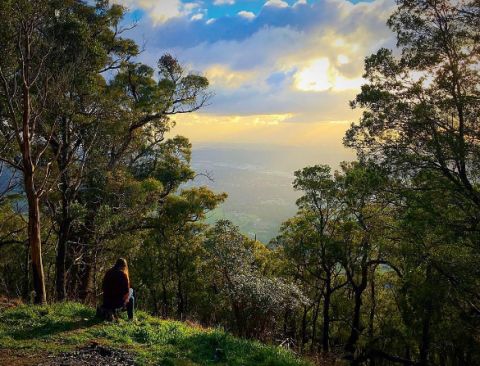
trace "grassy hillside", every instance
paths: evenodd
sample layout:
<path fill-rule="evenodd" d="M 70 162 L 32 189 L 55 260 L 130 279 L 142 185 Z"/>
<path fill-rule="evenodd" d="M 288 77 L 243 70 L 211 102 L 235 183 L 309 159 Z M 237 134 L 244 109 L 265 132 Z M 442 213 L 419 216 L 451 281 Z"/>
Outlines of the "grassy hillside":
<path fill-rule="evenodd" d="M 0 364 L 17 365 L 34 365 L 57 354 L 67 353 L 95 342 L 102 345 L 129 352 L 138 365 L 192 366 L 197 365 L 250 365 L 307 366 L 307 363 L 296 358 L 292 353 L 280 348 L 266 345 L 253 341 L 238 339 L 221 330 L 213 329 L 206 329 L 190 324 L 173 321 L 160 320 L 141 312 L 137 313 L 137 321 L 131 322 L 121 319 L 116 323 L 106 323 L 95 318 L 94 309 L 75 303 L 64 303 L 44 307 L 22 305 L 14 308 L 0 311 L 0 355 Z"/>

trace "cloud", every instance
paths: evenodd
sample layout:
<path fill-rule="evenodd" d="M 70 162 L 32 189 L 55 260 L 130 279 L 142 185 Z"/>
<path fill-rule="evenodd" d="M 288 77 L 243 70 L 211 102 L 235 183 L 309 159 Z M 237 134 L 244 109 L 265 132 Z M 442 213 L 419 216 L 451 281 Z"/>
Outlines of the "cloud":
<path fill-rule="evenodd" d="M 310 62 L 312 63 L 294 75 L 294 82 L 296 89 L 304 91 L 314 91 L 318 92 L 330 90 L 334 91 L 338 91 L 354 89 L 360 89 L 361 85 L 365 83 L 364 79 L 360 77 L 352 78 L 345 77 L 340 71 L 333 66 L 328 58 L 323 57 Z M 348 57 L 344 55 L 340 55 L 336 58 L 340 64 L 348 63 Z"/>
<path fill-rule="evenodd" d="M 294 4 L 294 8 L 296 6 L 303 5 L 307 5 L 307 1 L 305 0 L 299 0 Z"/>
<path fill-rule="evenodd" d="M 194 1 L 190 2 L 183 2 L 180 0 L 114 0 L 114 2 L 125 6 L 130 9 L 142 9 L 151 18 L 152 22 L 156 25 L 163 23 L 171 19 L 189 15 L 196 9 L 200 7 L 200 4 Z"/>
<path fill-rule="evenodd" d="M 210 115 L 292 115 L 281 123 L 294 123 L 329 121 L 352 121 L 358 118 L 358 113 L 349 109 L 348 102 L 356 95 L 362 82 L 363 64 L 364 58 L 381 47 L 394 45 L 394 37 L 385 24 L 394 6 L 394 0 L 377 0 L 371 3 L 353 4 L 345 0 L 322 0 L 307 4 L 299 1 L 293 6 L 262 6 L 256 16 L 241 14 L 219 16 L 214 18 L 190 20 L 191 16 L 177 16 L 155 26 L 144 24 L 134 30 L 136 39 L 147 35 L 146 51 L 141 56 L 143 61 L 153 65 L 163 52 L 171 52 L 192 69 L 206 74 L 216 95 L 207 111 Z"/>
<path fill-rule="evenodd" d="M 289 6 L 288 3 L 282 0 L 269 0 L 263 5 L 267 7 L 270 6 L 276 7 L 285 8 Z"/>
<path fill-rule="evenodd" d="M 238 15 L 247 19 L 251 19 L 250 20 L 255 18 L 255 14 L 253 12 L 245 11 L 241 10 L 243 11 L 241 11 L 237 13 Z"/>
<path fill-rule="evenodd" d="M 222 5 L 231 5 L 235 4 L 235 0 L 214 0 L 213 4 L 217 6 Z"/>
<path fill-rule="evenodd" d="M 172 135 L 180 134 L 189 137 L 195 147 L 204 145 L 227 144 L 258 144 L 264 147 L 274 145 L 291 146 L 297 148 L 316 147 L 321 150 L 317 156 L 309 156 L 313 163 L 317 163 L 320 156 L 323 161 L 331 155 L 330 159 L 336 163 L 343 160 L 350 160 L 354 158 L 354 152 L 342 148 L 342 139 L 349 124 L 344 121 L 305 122 L 299 121 L 292 123 L 287 122 L 292 116 L 288 114 L 254 115 L 216 115 L 205 113 L 194 113 L 189 115 L 178 116 L 177 123 Z"/>
<path fill-rule="evenodd" d="M 198 13 L 194 15 L 190 18 L 193 22 L 194 21 L 202 20 L 204 18 L 204 14 L 202 13 Z"/>
<path fill-rule="evenodd" d="M 223 89 L 236 89 L 244 85 L 247 81 L 252 79 L 257 74 L 253 71 L 249 71 L 243 72 L 234 71 L 225 66 L 220 64 L 216 64 L 211 66 L 204 70 L 204 73 L 210 82 L 217 87 L 221 87 Z"/>

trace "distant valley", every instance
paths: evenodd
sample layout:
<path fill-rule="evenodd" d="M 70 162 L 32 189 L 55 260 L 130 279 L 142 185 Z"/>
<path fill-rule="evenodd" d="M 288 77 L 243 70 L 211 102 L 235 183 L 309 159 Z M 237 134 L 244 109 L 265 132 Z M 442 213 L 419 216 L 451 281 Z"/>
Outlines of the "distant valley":
<path fill-rule="evenodd" d="M 276 236 L 282 222 L 295 214 L 296 210 L 295 203 L 300 194 L 294 190 L 292 184 L 294 177 L 293 172 L 307 165 L 320 164 L 328 164 L 336 168 L 341 161 L 353 159 L 353 153 L 344 149 L 339 155 L 337 148 L 334 153 L 326 147 L 316 146 L 297 147 L 273 145 L 267 146 L 251 144 L 238 144 L 231 146 L 215 145 L 194 147 L 192 157 L 192 166 L 197 173 L 207 173 L 212 180 L 203 176 L 198 176 L 192 184 L 197 185 L 207 185 L 217 192 L 226 192 L 229 196 L 225 203 L 209 215 L 209 221 L 213 222 L 222 218 L 230 220 L 240 227 L 241 231 L 250 236 L 266 243 Z"/>

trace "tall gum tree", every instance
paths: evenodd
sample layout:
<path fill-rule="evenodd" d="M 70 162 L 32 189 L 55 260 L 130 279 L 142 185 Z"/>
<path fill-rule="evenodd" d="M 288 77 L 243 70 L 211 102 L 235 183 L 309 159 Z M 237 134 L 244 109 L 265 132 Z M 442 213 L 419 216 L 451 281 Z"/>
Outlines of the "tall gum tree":
<path fill-rule="evenodd" d="M 53 133 L 50 140 L 50 148 L 52 159 L 59 177 L 57 185 L 58 189 L 50 193 L 47 200 L 48 212 L 56 223 L 57 247 L 55 282 L 55 291 L 57 300 L 63 300 L 66 296 L 66 263 L 68 256 L 68 245 L 72 240 L 72 226 L 75 222 L 74 204 L 85 177 L 85 168 L 92 150 L 99 141 L 100 126 L 108 112 L 108 99 L 104 94 L 106 83 L 104 75 L 115 71 L 132 57 L 138 54 L 138 48 L 134 41 L 121 37 L 132 27 L 123 27 L 119 25 L 125 10 L 117 5 L 110 6 L 107 2 L 100 2 L 93 6 L 80 2 L 72 2 L 70 6 L 57 13 L 57 32 L 60 36 L 57 42 L 54 59 L 56 64 L 69 65 L 71 72 L 64 76 L 68 92 L 56 96 L 49 105 L 49 113 L 52 120 L 57 121 L 58 128 Z"/>
<path fill-rule="evenodd" d="M 401 0 L 397 9 L 388 21 L 389 26 L 396 34 L 400 56 L 396 57 L 392 50 L 382 49 L 365 60 L 365 76 L 368 83 L 362 86 L 362 91 L 352 103 L 353 107 L 360 107 L 366 109 L 359 123 L 352 125 L 345 138 L 346 145 L 357 149 L 360 156 L 380 161 L 397 172 L 401 171 L 405 176 L 414 175 L 423 168 L 439 172 L 453 184 L 457 193 L 480 209 L 480 193 L 478 189 L 480 156 L 478 141 L 480 134 L 480 67 L 479 24 L 480 6 L 478 1 L 424 0 L 419 1 Z"/>
<path fill-rule="evenodd" d="M 68 202 L 65 198 L 67 190 L 74 186 L 78 187 L 78 168 L 72 179 L 73 170 L 69 168 L 73 161 L 86 154 L 89 148 L 85 143 L 85 121 L 80 121 L 78 115 L 87 116 L 94 108 L 86 102 L 99 73 L 119 66 L 121 61 L 138 52 L 134 42 L 120 39 L 117 24 L 124 10 L 118 6 L 110 6 L 102 0 L 90 5 L 77 1 L 22 1 L 4 1 L 0 6 L 2 22 L 0 41 L 4 57 L 0 60 L 1 94 L 2 144 L 1 159 L 23 174 L 23 187 L 28 205 L 28 234 L 32 263 L 32 272 L 36 303 L 45 303 L 46 299 L 42 259 L 40 204 L 58 183 L 64 191 L 58 244 L 56 280 L 57 298 L 64 299 L 64 263 L 66 235 L 69 229 Z M 83 134 L 83 141 L 78 135 Z"/>
<path fill-rule="evenodd" d="M 0 62 L 0 101 L 1 105 L 0 116 L 2 123 L 1 132 L 2 148 L 0 158 L 12 168 L 22 172 L 24 190 L 28 207 L 28 238 L 32 263 L 32 275 L 35 294 L 35 303 L 46 303 L 45 281 L 43 268 L 40 211 L 40 200 L 48 189 L 47 183 L 51 170 L 51 164 L 43 160 L 50 135 L 43 130 L 48 129 L 45 118 L 45 106 L 50 95 L 54 90 L 57 77 L 64 70 L 58 70 L 57 74 L 51 73 L 46 66 L 54 46 L 52 29 L 55 17 L 51 3 L 44 1 L 3 1 L 0 6 L 0 16 L 2 23 L 0 34 L 0 47 L 2 51 Z"/>

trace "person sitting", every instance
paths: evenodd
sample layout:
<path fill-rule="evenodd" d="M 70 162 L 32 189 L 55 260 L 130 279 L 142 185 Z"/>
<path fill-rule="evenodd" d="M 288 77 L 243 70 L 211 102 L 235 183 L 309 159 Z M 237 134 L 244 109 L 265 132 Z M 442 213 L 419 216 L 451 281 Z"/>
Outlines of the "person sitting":
<path fill-rule="evenodd" d="M 109 312 L 113 315 L 120 310 L 127 310 L 129 320 L 133 320 L 135 301 L 134 292 L 130 285 L 127 261 L 123 258 L 119 258 L 113 267 L 106 272 L 103 281 L 103 310 Z M 114 316 L 107 316 L 112 318 Z"/>

